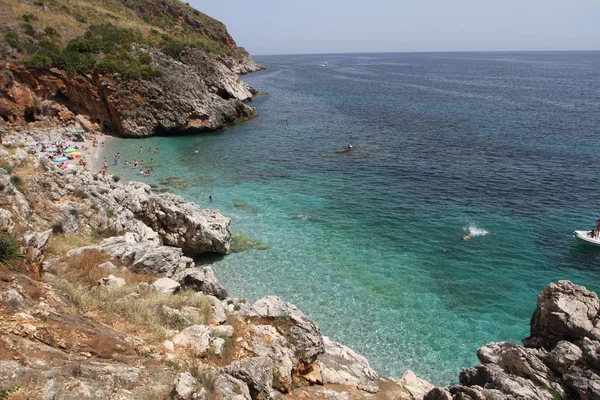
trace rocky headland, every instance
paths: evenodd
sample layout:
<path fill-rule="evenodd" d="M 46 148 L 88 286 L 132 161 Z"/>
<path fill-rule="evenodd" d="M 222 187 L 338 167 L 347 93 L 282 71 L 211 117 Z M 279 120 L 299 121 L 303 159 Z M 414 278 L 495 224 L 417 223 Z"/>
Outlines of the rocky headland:
<path fill-rule="evenodd" d="M 0 22 L 0 53 L 4 56 L 0 68 L 0 115 L 3 121 L 14 125 L 38 121 L 69 123 L 79 114 L 90 121 L 88 125 L 121 136 L 137 137 L 173 133 L 211 131 L 254 116 L 257 111 L 246 103 L 252 98 L 254 90 L 239 79 L 239 75 L 262 69 L 243 48 L 238 47 L 223 24 L 178 1 L 155 1 L 149 0 L 111 1 L 87 0 L 75 3 L 57 0 L 51 2 L 2 0 L 4 14 Z"/>

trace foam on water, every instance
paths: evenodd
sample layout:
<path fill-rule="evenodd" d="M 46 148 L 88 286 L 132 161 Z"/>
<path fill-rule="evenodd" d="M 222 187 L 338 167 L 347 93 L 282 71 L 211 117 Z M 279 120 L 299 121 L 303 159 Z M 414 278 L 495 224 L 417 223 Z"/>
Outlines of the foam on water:
<path fill-rule="evenodd" d="M 475 223 L 470 223 L 469 225 L 464 228 L 468 233 L 471 237 L 482 236 L 487 235 L 489 232 L 487 230 L 480 228 L 479 229 Z"/>

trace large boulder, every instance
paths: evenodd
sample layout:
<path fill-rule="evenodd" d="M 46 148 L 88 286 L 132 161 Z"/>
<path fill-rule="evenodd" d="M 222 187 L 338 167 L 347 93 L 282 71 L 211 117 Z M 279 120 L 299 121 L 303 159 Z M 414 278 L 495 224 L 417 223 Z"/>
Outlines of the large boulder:
<path fill-rule="evenodd" d="M 179 281 L 184 288 L 189 289 L 209 295 L 211 295 L 223 301 L 228 295 L 227 291 L 217 280 L 214 274 L 212 267 L 206 266 L 202 268 L 198 267 L 185 269 L 179 279 Z"/>
<path fill-rule="evenodd" d="M 136 217 L 156 232 L 162 238 L 163 244 L 180 248 L 186 255 L 194 256 L 200 253 L 217 253 L 226 254 L 229 250 L 231 242 L 231 235 L 230 220 L 218 211 L 202 209 L 193 203 L 187 202 L 180 196 L 167 193 L 153 194 L 149 186 L 137 183 L 130 183 L 128 187 L 119 189 L 127 193 L 116 193 L 115 196 L 123 199 L 123 206 L 133 212 Z"/>
<path fill-rule="evenodd" d="M 194 265 L 193 260 L 183 255 L 181 249 L 168 246 L 160 246 L 153 242 L 147 241 L 140 241 L 139 236 L 131 233 L 126 233 L 125 235 L 113 237 L 104 240 L 99 244 L 95 246 L 88 246 L 72 250 L 67 253 L 68 256 L 74 256 L 82 254 L 88 251 L 99 251 L 108 253 L 113 258 L 119 259 L 124 263 L 133 269 L 145 273 L 151 273 L 171 277 Z"/>
<path fill-rule="evenodd" d="M 180 284 L 172 279 L 164 277 L 153 282 L 151 286 L 158 292 L 162 294 L 169 295 L 176 293 L 180 288 Z"/>
<path fill-rule="evenodd" d="M 247 314 L 251 317 L 257 317 L 277 320 L 284 323 L 289 323 L 287 334 L 290 342 L 294 350 L 300 361 L 306 364 L 310 364 L 316 360 L 317 356 L 325 352 L 325 345 L 319 327 L 300 311 L 297 307 L 290 303 L 285 302 L 277 296 L 268 296 L 255 302 L 250 310 Z"/>
<path fill-rule="evenodd" d="M 363 387 L 376 387 L 380 376 L 371 368 L 367 359 L 349 348 L 336 342 L 332 341 L 327 337 L 323 337 L 324 343 L 324 354 L 319 355 L 317 363 L 321 371 L 324 384 L 353 385 Z"/>
<path fill-rule="evenodd" d="M 188 346 L 192 348 L 196 355 L 202 355 L 206 353 L 215 337 L 215 328 L 204 325 L 192 325 L 173 337 L 172 341 L 175 345 L 182 346 Z"/>
<path fill-rule="evenodd" d="M 414 400 L 419 400 L 423 399 L 428 392 L 434 388 L 432 384 L 427 381 L 419 377 L 413 372 L 408 369 L 398 381 L 397 383 L 406 388 Z"/>
<path fill-rule="evenodd" d="M 600 310 L 600 301 L 597 295 L 584 287 L 576 285 L 569 281 L 560 281 L 556 284 L 552 283 L 538 296 L 538 305 L 531 319 L 530 336 L 523 341 L 527 347 L 544 347 L 551 350 L 560 340 L 576 341 L 586 337 L 595 340 L 600 340 L 600 327 L 598 327 L 598 314 Z"/>
<path fill-rule="evenodd" d="M 272 398 L 273 368 L 273 363 L 271 359 L 267 357 L 254 357 L 245 360 L 235 361 L 223 368 L 223 371 L 240 380 L 246 383 L 250 391 L 250 394 L 253 400 L 266 400 Z"/>

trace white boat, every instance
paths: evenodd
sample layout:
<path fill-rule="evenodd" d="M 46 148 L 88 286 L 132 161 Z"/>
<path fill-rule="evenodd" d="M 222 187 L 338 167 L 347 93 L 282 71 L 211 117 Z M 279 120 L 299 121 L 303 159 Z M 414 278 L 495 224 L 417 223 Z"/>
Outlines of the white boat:
<path fill-rule="evenodd" d="M 328 62 L 323 62 L 325 63 L 319 65 L 322 67 L 327 67 L 328 66 Z"/>
<path fill-rule="evenodd" d="M 592 238 L 588 236 L 588 235 L 590 231 L 586 231 L 578 230 L 573 232 L 573 236 L 579 241 L 583 243 L 589 244 L 591 245 L 600 246 L 600 238 L 596 236 L 596 237 Z"/>

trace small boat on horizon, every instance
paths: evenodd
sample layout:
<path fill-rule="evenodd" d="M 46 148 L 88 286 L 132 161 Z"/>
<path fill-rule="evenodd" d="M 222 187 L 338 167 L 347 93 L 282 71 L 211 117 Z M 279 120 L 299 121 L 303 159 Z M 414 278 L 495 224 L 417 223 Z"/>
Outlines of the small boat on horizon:
<path fill-rule="evenodd" d="M 328 62 L 323 62 L 325 63 L 319 65 L 322 67 L 327 67 L 328 66 Z"/>
<path fill-rule="evenodd" d="M 573 232 L 573 236 L 580 242 L 596 246 L 600 246 L 600 237 L 597 236 L 593 237 L 590 236 L 590 231 L 577 230 Z"/>

